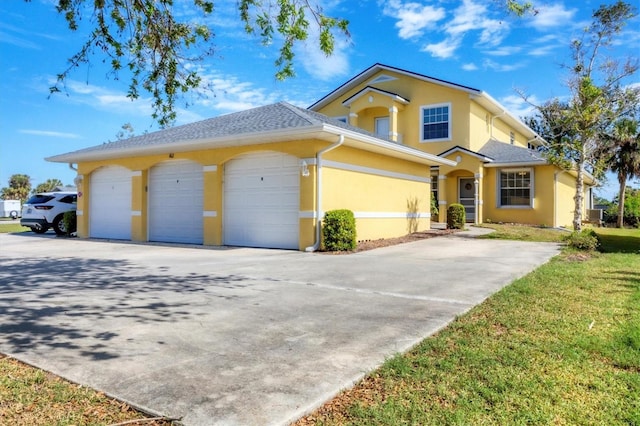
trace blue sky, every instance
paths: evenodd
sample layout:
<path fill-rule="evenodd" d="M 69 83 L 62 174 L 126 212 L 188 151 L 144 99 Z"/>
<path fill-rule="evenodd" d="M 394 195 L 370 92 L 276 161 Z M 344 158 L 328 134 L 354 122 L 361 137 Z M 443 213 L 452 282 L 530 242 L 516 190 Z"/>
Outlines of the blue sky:
<path fill-rule="evenodd" d="M 177 125 L 284 100 L 303 107 L 308 106 L 358 73 L 378 62 L 484 90 L 518 116 L 528 115 L 529 107 L 515 90 L 527 92 L 533 102 L 541 103 L 550 98 L 568 95 L 563 85 L 568 73 L 561 66 L 571 62 L 569 44 L 591 20 L 593 10 L 613 0 L 533 1 L 539 14 L 522 18 L 510 16 L 498 6 L 501 1 L 479 0 L 320 0 L 326 13 L 350 19 L 351 40 L 338 39 L 334 56 L 325 58 L 311 42 L 297 49 L 295 78 L 280 83 L 274 79 L 276 47 L 264 48 L 257 38 L 244 33 L 233 1 L 217 1 L 215 14 L 207 18 L 215 33 L 216 55 L 197 67 L 213 90 L 200 96 L 190 96 L 180 103 Z M 123 124 L 130 123 L 136 134 L 157 129 L 151 118 L 150 98 L 145 97 L 133 102 L 126 98 L 127 75 L 115 80 L 97 57 L 90 66 L 77 68 L 67 81 L 66 92 L 49 97 L 48 90 L 58 73 L 66 69 L 67 59 L 81 47 L 83 26 L 77 34 L 69 32 L 63 17 L 55 13 L 54 0 L 0 1 L 0 187 L 6 186 L 11 175 L 17 173 L 29 174 L 34 186 L 50 178 L 57 178 L 70 185 L 76 174 L 66 164 L 44 162 L 45 157 L 115 140 Z M 626 30 L 621 42 L 609 53 L 614 56 L 638 55 L 640 43 L 640 22 L 637 17 Z M 616 193 L 614 178 L 599 193 L 609 199 Z M 178 14 L 194 15 L 185 5 L 191 1 L 176 0 Z M 626 84 L 640 84 L 637 75 Z"/>

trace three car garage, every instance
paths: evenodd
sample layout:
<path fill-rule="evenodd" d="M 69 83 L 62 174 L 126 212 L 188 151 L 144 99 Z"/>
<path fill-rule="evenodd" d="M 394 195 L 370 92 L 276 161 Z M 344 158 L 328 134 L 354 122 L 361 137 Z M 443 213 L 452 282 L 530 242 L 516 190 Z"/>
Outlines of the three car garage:
<path fill-rule="evenodd" d="M 223 241 L 224 245 L 274 248 L 297 249 L 299 238 L 299 160 L 295 156 L 268 151 L 245 154 L 231 160 L 224 165 L 223 206 Z M 147 194 L 147 233 L 149 241 L 198 244 L 204 244 L 204 220 L 204 169 L 202 164 L 188 160 L 172 160 L 158 163 L 149 169 L 146 188 Z M 89 235 L 94 238 L 101 238 L 126 240 L 131 239 L 131 216 L 144 214 L 140 211 L 132 211 L 132 177 L 135 172 L 120 166 L 106 166 L 98 169 L 91 174 L 89 209 Z"/>

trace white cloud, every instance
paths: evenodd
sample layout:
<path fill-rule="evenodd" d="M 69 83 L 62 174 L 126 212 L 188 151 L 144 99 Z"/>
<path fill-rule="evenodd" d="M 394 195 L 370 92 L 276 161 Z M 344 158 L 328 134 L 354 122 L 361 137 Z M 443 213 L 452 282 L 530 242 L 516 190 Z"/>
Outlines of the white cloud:
<path fill-rule="evenodd" d="M 499 44 L 503 39 L 509 29 L 509 25 L 505 22 L 488 18 L 486 17 L 489 13 L 486 6 L 480 3 L 476 3 L 472 0 L 463 0 L 463 4 L 454 10 L 454 18 L 446 24 L 445 31 L 452 36 L 462 36 L 471 31 L 480 31 L 479 42 L 484 45 L 494 46 Z"/>
<path fill-rule="evenodd" d="M 399 20 L 395 26 L 400 28 L 399 37 L 404 38 L 417 38 L 424 35 L 426 29 L 432 30 L 426 37 L 433 41 L 435 34 L 442 33 L 445 37 L 442 41 L 426 43 L 421 49 L 435 57 L 444 59 L 453 57 L 464 41 L 470 34 L 476 37 L 475 44 L 484 49 L 498 46 L 504 39 L 511 28 L 507 22 L 489 18 L 491 12 L 483 3 L 472 0 L 463 0 L 459 6 L 451 11 L 452 16 L 447 16 L 443 8 L 431 8 L 439 13 L 426 14 L 427 18 L 422 17 L 416 12 L 427 10 L 419 5 L 411 2 L 403 4 L 400 0 L 392 0 L 385 8 L 383 13 Z M 439 26 L 432 25 L 440 21 L 445 21 Z"/>
<path fill-rule="evenodd" d="M 383 14 L 397 19 L 395 26 L 399 30 L 398 34 L 400 38 L 407 39 L 424 35 L 424 29 L 434 28 L 436 23 L 444 18 L 446 14 L 444 9 L 440 7 L 435 7 L 412 2 L 403 3 L 398 0 L 393 0 L 384 3 Z"/>
<path fill-rule="evenodd" d="M 507 72 L 512 71 L 523 68 L 527 65 L 521 62 L 519 63 L 515 63 L 503 64 L 493 61 L 489 59 L 485 59 L 482 64 L 484 69 L 490 69 L 494 71 L 501 72 Z"/>
<path fill-rule="evenodd" d="M 296 61 L 301 64 L 305 71 L 314 78 L 323 81 L 329 81 L 336 77 L 343 76 L 349 73 L 349 59 L 348 52 L 351 45 L 337 34 L 335 40 L 333 53 L 329 56 L 320 50 L 319 43 L 319 35 L 317 27 L 309 27 L 309 39 L 296 48 Z"/>
<path fill-rule="evenodd" d="M 513 115 L 519 118 L 524 117 L 531 116 L 535 113 L 535 109 L 533 105 L 538 104 L 539 100 L 533 95 L 526 100 L 520 96 L 515 94 L 513 95 L 509 95 L 499 99 L 499 102 Z"/>
<path fill-rule="evenodd" d="M 477 65 L 473 63 L 467 63 L 462 66 L 462 69 L 466 71 L 475 71 L 479 69 Z"/>
<path fill-rule="evenodd" d="M 566 9 L 563 4 L 558 3 L 551 5 L 536 5 L 536 10 L 539 12 L 534 16 L 529 17 L 526 19 L 530 19 L 529 26 L 540 29 L 547 29 L 561 26 L 565 27 L 570 26 L 573 19 L 578 9 Z"/>
<path fill-rule="evenodd" d="M 521 52 L 522 51 L 522 47 L 518 46 L 504 46 L 502 47 L 498 47 L 494 49 L 485 51 L 488 55 L 495 56 L 510 56 Z"/>
<path fill-rule="evenodd" d="M 429 53 L 436 58 L 440 58 L 444 59 L 452 57 L 457 49 L 460 47 L 461 41 L 460 39 L 449 38 L 439 43 L 434 43 L 425 45 L 421 50 Z"/>
<path fill-rule="evenodd" d="M 23 134 L 27 134 L 39 136 L 59 138 L 76 139 L 80 139 L 81 137 L 80 135 L 72 133 L 67 133 L 54 131 L 44 130 L 24 129 L 20 129 L 18 132 Z"/>
<path fill-rule="evenodd" d="M 528 55 L 537 57 L 544 56 L 548 56 L 555 49 L 559 47 L 556 45 L 546 45 L 548 46 L 543 46 L 535 48 L 533 48 L 527 51 Z"/>

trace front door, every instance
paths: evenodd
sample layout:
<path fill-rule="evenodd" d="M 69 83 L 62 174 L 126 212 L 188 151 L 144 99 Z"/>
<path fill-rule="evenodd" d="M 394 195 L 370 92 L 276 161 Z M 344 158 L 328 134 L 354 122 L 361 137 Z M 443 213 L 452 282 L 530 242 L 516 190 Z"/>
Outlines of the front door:
<path fill-rule="evenodd" d="M 466 222 L 475 222 L 475 178 L 459 178 L 459 203 L 463 205 L 465 209 Z"/>

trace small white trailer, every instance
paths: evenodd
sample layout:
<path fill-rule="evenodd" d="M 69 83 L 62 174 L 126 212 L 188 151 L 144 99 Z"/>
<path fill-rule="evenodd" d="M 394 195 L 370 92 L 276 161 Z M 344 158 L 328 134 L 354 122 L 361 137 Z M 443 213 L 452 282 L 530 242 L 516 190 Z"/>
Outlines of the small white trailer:
<path fill-rule="evenodd" d="M 5 217 L 18 218 L 21 214 L 21 204 L 20 200 L 0 200 L 0 216 Z"/>

